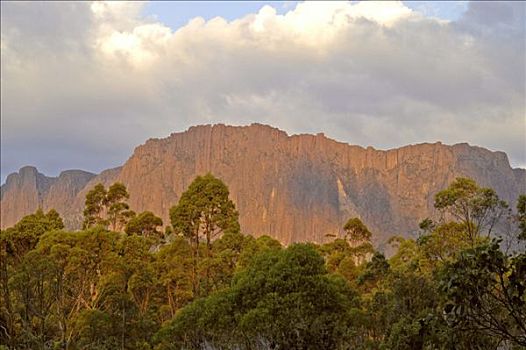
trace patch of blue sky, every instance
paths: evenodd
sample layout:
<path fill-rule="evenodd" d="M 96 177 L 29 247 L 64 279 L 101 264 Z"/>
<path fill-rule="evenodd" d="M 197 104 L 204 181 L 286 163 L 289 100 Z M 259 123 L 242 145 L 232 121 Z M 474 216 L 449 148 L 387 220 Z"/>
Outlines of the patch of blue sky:
<path fill-rule="evenodd" d="M 241 18 L 252 13 L 257 13 L 264 5 L 269 5 L 276 9 L 277 14 L 283 14 L 295 8 L 298 1 L 149 1 L 144 8 L 144 15 L 153 17 L 157 20 L 168 26 L 174 31 L 185 25 L 192 19 L 196 17 L 203 17 L 206 21 L 218 16 L 230 21 Z"/>
<path fill-rule="evenodd" d="M 404 5 L 412 9 L 421 13 L 427 17 L 433 17 L 451 21 L 455 21 L 459 19 L 464 14 L 467 9 L 468 5 L 468 1 L 403 1 Z"/>
<path fill-rule="evenodd" d="M 175 30 L 185 25 L 192 19 L 196 17 L 201 17 L 208 20 L 218 16 L 230 21 L 240 18 L 252 13 L 257 13 L 264 5 L 269 5 L 276 9 L 277 14 L 283 14 L 294 9 L 299 1 L 148 1 L 144 9 L 144 15 L 152 17 Z M 467 9 L 468 1 L 403 1 L 406 6 L 427 16 L 439 18 L 452 21 L 459 19 Z"/>

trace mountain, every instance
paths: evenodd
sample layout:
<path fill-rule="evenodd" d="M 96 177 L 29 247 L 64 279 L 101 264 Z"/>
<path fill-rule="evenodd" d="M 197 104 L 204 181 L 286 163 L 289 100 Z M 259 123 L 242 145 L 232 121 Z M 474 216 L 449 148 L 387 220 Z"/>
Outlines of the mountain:
<path fill-rule="evenodd" d="M 63 215 L 70 212 L 70 208 L 76 204 L 76 197 L 80 190 L 84 188 L 88 182 L 97 175 L 81 170 L 72 170 L 64 171 L 57 177 L 48 177 L 42 174 L 34 167 L 27 166 L 20 169 L 18 173 L 10 174 L 6 179 L 6 183 L 1 187 L 0 194 L 1 227 L 3 228 L 11 226 L 24 216 L 35 211 L 40 207 L 46 209 L 54 208 Z M 71 216 L 65 215 L 64 218 L 66 224 L 71 227 L 74 227 L 76 222 L 71 220 Z"/>
<path fill-rule="evenodd" d="M 240 222 L 243 232 L 257 236 L 267 233 L 285 243 L 301 241 L 323 242 L 328 234 L 337 235 L 343 233 L 341 228 L 348 217 L 359 216 L 375 234 L 375 243 L 382 243 L 393 234 L 410 235 L 417 231 L 419 221 L 434 214 L 433 195 L 459 176 L 471 177 L 481 185 L 494 188 L 502 199 L 514 204 L 519 193 L 526 193 L 526 170 L 512 169 L 505 153 L 491 151 L 463 143 L 450 146 L 439 143 L 411 145 L 386 151 L 360 147 L 332 140 L 322 135 L 289 135 L 273 127 L 257 124 L 240 127 L 220 125 L 193 126 L 185 132 L 172 134 L 165 139 L 152 139 L 135 149 L 134 153 L 122 167 L 107 170 L 98 175 L 76 170 L 66 171 L 56 178 L 46 177 L 30 166 L 23 168 L 17 173 L 9 175 L 1 190 L 1 225 L 6 228 L 41 205 L 44 209 L 55 208 L 64 218 L 68 228 L 80 228 L 85 195 L 96 183 L 101 182 L 107 186 L 116 181 L 121 181 L 129 188 L 131 208 L 136 211 L 151 210 L 169 224 L 168 211 L 196 176 L 210 172 L 225 181 L 240 213 Z"/>

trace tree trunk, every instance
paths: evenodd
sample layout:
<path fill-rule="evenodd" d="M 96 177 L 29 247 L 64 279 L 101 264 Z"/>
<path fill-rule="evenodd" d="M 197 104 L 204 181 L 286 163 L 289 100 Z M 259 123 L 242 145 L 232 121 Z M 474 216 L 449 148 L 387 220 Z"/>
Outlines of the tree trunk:
<path fill-rule="evenodd" d="M 206 295 L 208 295 L 210 290 L 210 280 L 209 276 L 210 272 L 209 266 L 211 257 L 211 226 L 212 226 L 210 217 L 209 216 L 206 220 L 205 231 L 206 229 L 206 239 L 207 257 L 209 261 L 208 261 L 206 269 Z"/>
<path fill-rule="evenodd" d="M 198 230 L 194 233 L 195 245 L 194 243 L 193 259 L 192 274 L 192 278 L 193 296 L 196 297 L 198 296 L 199 282 L 199 280 L 197 274 L 198 257 L 199 251 L 199 232 Z"/>

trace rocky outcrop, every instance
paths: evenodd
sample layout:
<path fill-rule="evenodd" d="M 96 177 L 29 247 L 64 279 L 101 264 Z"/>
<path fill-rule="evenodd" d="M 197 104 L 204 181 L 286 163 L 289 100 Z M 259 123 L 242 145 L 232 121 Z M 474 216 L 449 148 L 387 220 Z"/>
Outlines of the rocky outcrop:
<path fill-rule="evenodd" d="M 10 174 L 6 179 L 6 183 L 0 188 L 1 222 L 2 228 L 8 226 L 12 225 L 17 222 L 19 218 L 27 213 L 32 213 L 38 208 L 42 206 L 43 197 L 44 197 L 55 180 L 39 173 L 35 167 L 26 166 L 20 169 L 18 173 Z"/>
<path fill-rule="evenodd" d="M 6 182 L 1 188 L 0 206 L 1 220 L 1 227 L 4 228 L 14 225 L 20 218 L 41 208 L 46 211 L 52 208 L 56 209 L 63 217 L 66 225 L 73 228 L 77 223 L 73 218 L 77 210 L 74 208 L 76 201 L 77 195 L 95 175 L 91 173 L 80 170 L 72 170 L 64 171 L 57 177 L 48 177 L 38 172 L 36 168 L 32 167 L 23 167 L 16 173 L 11 174 L 7 177 Z"/>
<path fill-rule="evenodd" d="M 132 156 L 123 166 L 93 178 L 68 203 L 70 210 L 58 211 L 71 219 L 65 221 L 79 226 L 85 193 L 99 181 L 108 185 L 115 181 L 122 181 L 129 189 L 131 206 L 135 211 L 151 210 L 168 223 L 168 211 L 196 176 L 210 172 L 225 181 L 240 213 L 240 223 L 244 232 L 257 236 L 267 233 L 285 243 L 300 241 L 324 241 L 328 235 L 339 235 L 344 222 L 351 216 L 359 216 L 376 234 L 376 242 L 380 243 L 393 234 L 409 235 L 415 232 L 419 221 L 433 214 L 433 195 L 445 187 L 457 176 L 473 177 L 479 184 L 494 188 L 505 201 L 514 202 L 519 193 L 526 193 L 526 172 L 521 169 L 511 169 L 506 154 L 464 144 L 450 146 L 439 143 L 412 145 L 385 151 L 345 144 L 326 138 L 323 134 L 289 136 L 284 132 L 265 125 L 254 124 L 243 127 L 216 125 L 197 126 L 163 139 L 153 139 L 136 148 Z M 35 206 L 28 204 L 15 206 L 10 203 L 1 212 L 12 220 L 26 214 Z M 34 197 L 25 196 L 24 201 L 33 203 Z M 45 206 L 52 206 L 53 202 L 45 202 Z M 14 194 L 5 203 L 12 201 Z"/>

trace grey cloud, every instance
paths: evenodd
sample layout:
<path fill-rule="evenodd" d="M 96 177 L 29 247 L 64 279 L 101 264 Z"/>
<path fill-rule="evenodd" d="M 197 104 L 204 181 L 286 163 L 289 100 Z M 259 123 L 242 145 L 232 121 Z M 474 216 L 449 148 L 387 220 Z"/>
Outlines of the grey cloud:
<path fill-rule="evenodd" d="M 1 23 L 2 39 L 8 40 L 9 50 L 15 53 L 17 59 L 25 59 L 38 61 L 43 59 L 50 60 L 54 59 L 61 61 L 66 58 L 64 54 L 69 54 L 73 51 L 81 52 L 85 55 L 89 54 L 89 50 L 87 50 L 89 30 L 92 20 L 89 10 L 89 2 L 50 2 L 46 3 L 40 2 L 1 2 Z"/>
<path fill-rule="evenodd" d="M 271 124 L 292 133 L 322 132 L 341 141 L 384 148 L 394 147 L 411 143 L 441 140 L 448 143 L 468 142 L 493 149 L 506 151 L 515 165 L 526 166 L 524 117 L 525 113 L 525 91 L 524 6 L 507 3 L 472 3 L 464 16 L 456 22 L 440 23 L 434 19 L 412 16 L 387 26 L 361 18 L 349 18 L 345 26 L 339 27 L 333 39 L 321 43 L 297 41 L 290 28 L 272 24 L 265 35 L 252 31 L 254 17 L 247 17 L 236 22 L 193 23 L 166 37 L 147 39 L 146 51 L 153 63 L 135 67 L 131 59 L 142 59 L 141 53 L 117 52 L 113 58 L 102 55 L 96 44 L 102 30 L 112 25 L 115 33 L 138 35 L 134 28 L 153 23 L 139 17 L 104 18 L 103 26 L 84 3 L 62 5 L 2 3 L 2 62 L 2 178 L 22 165 L 33 164 L 52 175 L 66 168 L 82 168 L 95 171 L 119 165 L 130 155 L 134 147 L 150 137 L 162 137 L 195 124 L 217 122 L 236 124 L 259 122 Z M 158 35 L 149 28 L 148 35 Z"/>

